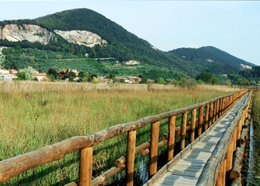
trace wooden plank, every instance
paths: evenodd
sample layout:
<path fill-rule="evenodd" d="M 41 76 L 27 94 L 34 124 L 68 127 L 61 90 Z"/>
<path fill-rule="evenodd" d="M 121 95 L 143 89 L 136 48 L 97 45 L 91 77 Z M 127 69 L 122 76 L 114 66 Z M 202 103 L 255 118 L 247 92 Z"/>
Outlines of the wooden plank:
<path fill-rule="evenodd" d="M 201 162 L 195 161 L 190 161 L 182 159 L 176 164 L 180 165 L 184 165 L 188 166 L 195 165 L 193 166 L 204 165 L 205 163 L 206 162 L 202 162 L 200 161 Z"/>
<path fill-rule="evenodd" d="M 202 152 L 213 152 L 214 148 L 215 150 L 215 144 L 214 146 L 207 144 L 205 145 L 197 145 L 196 148 L 192 149 L 194 150 L 198 150 Z"/>
<path fill-rule="evenodd" d="M 220 139 L 217 137 L 213 137 L 209 138 L 211 137 L 207 137 L 205 138 L 200 142 L 203 143 L 213 142 L 217 143 Z"/>
<path fill-rule="evenodd" d="M 180 171 L 185 170 L 194 170 L 195 169 L 196 170 L 201 168 L 205 165 L 203 164 L 195 164 L 189 165 L 181 164 L 183 165 L 177 164 L 176 165 L 169 169 L 169 172 L 176 170 L 182 170 Z"/>
<path fill-rule="evenodd" d="M 198 148 L 202 150 L 203 151 L 208 151 L 213 152 L 214 148 L 215 150 L 216 144 L 217 143 L 213 143 L 211 142 L 207 144 L 206 143 L 202 144 L 200 144 L 196 145 L 196 148 Z"/>
<path fill-rule="evenodd" d="M 181 183 L 179 182 L 176 182 L 172 183 L 160 183 L 156 184 L 158 183 L 154 184 L 154 186 L 185 186 L 183 185 L 188 186 L 194 186 L 197 184 L 195 183 L 187 183 L 183 184 L 181 181 Z"/>
<path fill-rule="evenodd" d="M 195 177 L 199 178 L 198 177 L 202 171 L 204 166 L 203 164 L 189 165 L 182 165 L 182 166 L 177 164 L 177 165 L 167 171 L 169 172 L 165 174 L 168 175 L 173 175 L 186 176 Z"/>
<path fill-rule="evenodd" d="M 172 184 L 176 182 L 177 183 L 183 183 L 183 184 L 187 183 L 196 184 L 198 179 L 194 177 L 185 176 L 179 177 L 181 176 L 169 175 L 164 177 L 163 176 L 160 180 L 159 179 L 157 183 L 172 183 Z"/>
<path fill-rule="evenodd" d="M 205 163 L 208 161 L 204 159 L 201 159 L 203 160 L 190 158 L 186 158 L 184 159 L 183 160 L 183 161 L 189 163 L 187 162 L 196 163 Z"/>
<path fill-rule="evenodd" d="M 174 170 L 165 174 L 165 176 L 168 176 L 173 175 L 182 177 L 185 176 L 197 178 L 199 178 L 199 176 L 200 176 L 203 169 L 204 168 L 199 168 L 201 169 L 189 170 L 189 169 L 184 171 L 176 170 Z"/>
<path fill-rule="evenodd" d="M 209 148 L 217 146 L 216 145 L 216 143 L 214 142 L 208 142 L 204 143 L 206 142 L 200 142 L 202 143 L 198 143 L 196 146 L 196 148 L 200 148 L 202 147 Z"/>
<path fill-rule="evenodd" d="M 207 158 L 208 159 L 211 155 L 211 153 L 203 152 L 204 153 L 200 152 L 202 153 L 197 153 L 191 152 L 193 153 L 190 153 L 184 156 L 183 159 L 185 160 L 187 158 L 193 158 L 197 160 L 201 160 L 200 159 L 202 160 Z"/>
<path fill-rule="evenodd" d="M 222 132 L 217 131 L 213 129 L 210 133 L 210 136 L 214 137 L 218 137 L 219 138 L 223 136 L 224 129 Z"/>

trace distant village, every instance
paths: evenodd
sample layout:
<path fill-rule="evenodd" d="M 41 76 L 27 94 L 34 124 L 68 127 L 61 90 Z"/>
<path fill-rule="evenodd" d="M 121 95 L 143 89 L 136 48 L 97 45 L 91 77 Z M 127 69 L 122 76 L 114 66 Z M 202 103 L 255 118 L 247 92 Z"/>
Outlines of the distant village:
<path fill-rule="evenodd" d="M 14 69 L 9 70 L 5 69 L 0 69 L 0 80 L 9 81 L 11 81 L 17 79 L 16 73 L 20 72 Z M 115 79 L 118 81 L 131 84 L 138 84 L 140 83 L 142 79 L 139 77 L 134 76 L 130 76 L 120 77 L 116 76 Z M 49 78 L 47 74 L 45 73 L 41 73 L 38 71 L 34 70 L 34 77 L 37 78 L 38 81 L 49 81 Z M 60 71 L 59 75 L 60 79 L 64 79 L 62 76 L 65 74 L 60 72 L 67 72 L 65 71 L 73 72 L 75 75 L 74 81 L 77 82 L 79 73 L 77 70 L 65 69 L 64 69 Z M 99 83 L 112 83 L 114 82 L 110 79 L 107 79 L 106 76 L 98 76 L 97 78 Z"/>

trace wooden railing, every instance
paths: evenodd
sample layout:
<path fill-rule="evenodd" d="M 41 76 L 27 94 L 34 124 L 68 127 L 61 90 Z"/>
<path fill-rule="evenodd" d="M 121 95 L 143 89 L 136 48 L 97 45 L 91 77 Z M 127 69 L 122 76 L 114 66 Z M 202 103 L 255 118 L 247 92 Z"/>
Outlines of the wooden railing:
<path fill-rule="evenodd" d="M 210 185 L 215 186 L 225 186 L 227 182 L 229 186 L 230 185 L 242 185 L 241 177 L 241 173 L 243 157 L 245 149 L 246 142 L 248 138 L 249 124 L 251 117 L 249 114 L 249 109 L 251 102 L 251 92 L 243 104 L 240 110 L 236 114 L 235 118 L 231 123 L 229 127 L 224 133 L 222 137 L 216 146 L 211 156 L 207 162 L 199 178 L 197 185 L 200 186 Z"/>
<path fill-rule="evenodd" d="M 180 135 L 180 148 L 181 150 L 185 148 L 187 131 L 190 131 L 190 142 L 194 141 L 195 138 L 201 135 L 203 131 L 205 131 L 222 115 L 230 108 L 235 101 L 248 92 L 248 90 L 243 90 L 226 96 L 220 97 L 198 104 L 153 116 L 147 117 L 140 120 L 123 124 L 119 124 L 108 128 L 94 134 L 86 136 L 81 136 L 73 137 L 55 144 L 18 156 L 4 160 L 0 162 L 0 183 L 1 183 L 25 171 L 52 161 L 58 160 L 62 158 L 73 151 L 80 150 L 80 163 L 79 180 L 78 184 L 82 186 L 97 185 L 104 183 L 107 179 L 120 172 L 126 169 L 126 185 L 133 185 L 134 181 L 134 166 L 135 154 L 140 153 L 145 154 L 149 153 L 149 177 L 153 176 L 157 171 L 157 162 L 158 148 L 164 145 L 167 145 L 168 161 L 174 158 L 174 147 L 176 144 L 175 139 Z M 92 176 L 93 146 L 98 144 L 103 141 L 123 134 L 128 132 L 127 139 L 127 155 L 116 160 L 116 166 L 108 170 L 101 175 L 92 180 Z M 150 141 L 144 143 L 136 147 L 136 131 L 151 124 Z M 159 142 L 160 121 L 168 118 L 168 132 L 163 137 L 162 141 Z M 181 126 L 176 126 L 176 118 L 179 115 L 183 116 Z M 191 112 L 191 121 L 188 122 L 188 113 Z M 74 182 L 66 185 L 78 185 Z"/>

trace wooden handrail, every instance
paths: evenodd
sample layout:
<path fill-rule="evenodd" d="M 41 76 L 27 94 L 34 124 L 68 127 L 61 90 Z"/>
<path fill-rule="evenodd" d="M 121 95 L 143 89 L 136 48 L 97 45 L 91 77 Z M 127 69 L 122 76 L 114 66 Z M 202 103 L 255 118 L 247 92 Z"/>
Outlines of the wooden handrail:
<path fill-rule="evenodd" d="M 223 185 L 222 179 L 226 172 L 232 170 L 233 156 L 233 152 L 235 151 L 238 138 L 237 132 L 239 123 L 241 122 L 241 117 L 243 123 L 245 118 L 244 119 L 245 112 L 243 111 L 247 108 L 250 101 L 251 93 L 249 93 L 247 98 L 245 102 L 237 113 L 234 119 L 230 124 L 229 128 L 225 131 L 222 137 L 218 143 L 217 144 L 211 156 L 204 167 L 202 172 L 197 183 L 198 186 L 211 185 Z M 230 108 L 230 103 L 226 105 Z"/>
<path fill-rule="evenodd" d="M 149 143 L 150 159 L 152 166 L 150 169 L 150 176 L 157 172 L 157 160 L 156 158 L 158 150 L 158 139 L 159 132 L 158 123 L 163 119 L 169 118 L 169 122 L 172 126 L 169 128 L 170 134 L 169 133 L 170 140 L 163 141 L 161 145 L 168 143 L 168 158 L 169 160 L 173 158 L 173 148 L 175 135 L 171 131 L 177 131 L 179 127 L 175 127 L 176 118 L 179 114 L 183 114 L 183 125 L 179 128 L 182 128 L 182 135 L 186 134 L 187 129 L 191 128 L 190 126 L 184 127 L 187 123 L 187 112 L 200 109 L 198 123 L 200 130 L 202 129 L 203 113 L 204 107 L 206 107 L 213 104 L 211 112 L 207 112 L 207 108 L 205 118 L 212 119 L 217 114 L 221 115 L 225 112 L 222 111 L 230 107 L 232 102 L 244 95 L 249 90 L 242 90 L 242 91 L 223 96 L 207 101 L 187 107 L 167 112 L 152 116 L 145 117 L 136 121 L 112 126 L 101 131 L 87 136 L 78 136 L 70 138 L 55 144 L 44 147 L 35 151 L 29 152 L 0 162 L 0 183 L 25 171 L 49 162 L 61 159 L 66 155 L 77 150 L 81 150 L 82 157 L 92 157 L 93 146 L 101 142 L 128 132 L 133 136 L 132 132 L 142 128 L 151 123 L 154 131 L 158 130 L 158 133 L 151 131 L 151 143 Z M 125 165 L 121 165 L 120 167 L 114 167 L 112 172 L 104 172 L 105 176 L 93 180 L 92 182 L 99 184 L 101 180 L 107 179 L 107 177 L 112 175 L 125 169 Z M 129 149 L 129 157 L 133 157 L 137 150 L 139 153 L 138 147 L 136 147 L 134 152 Z M 185 138 L 182 139 L 181 148 L 185 148 Z M 85 173 L 80 175 L 80 182 L 86 179 L 84 178 Z M 81 166 L 89 166 L 90 163 L 81 162 Z M 88 169 L 88 178 L 92 176 L 92 170 Z M 126 159 L 127 165 L 130 160 Z M 229 104 L 226 104 L 229 102 L 224 100 L 230 100 Z M 219 112 L 217 108 L 221 108 Z M 85 184 L 89 186 L 89 182 Z M 128 164 L 132 166 L 132 163 Z"/>

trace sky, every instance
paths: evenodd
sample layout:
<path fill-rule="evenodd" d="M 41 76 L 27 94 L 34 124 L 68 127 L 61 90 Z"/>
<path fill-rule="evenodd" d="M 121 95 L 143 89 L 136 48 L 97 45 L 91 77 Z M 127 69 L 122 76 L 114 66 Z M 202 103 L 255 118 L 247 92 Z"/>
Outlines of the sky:
<path fill-rule="evenodd" d="M 163 51 L 168 51 L 182 47 L 197 48 L 204 46 L 214 46 L 236 57 L 260 66 L 260 1 L 202 1 L 194 1 L 196 0 L 186 1 L 158 0 L 78 0 L 56 1 L 48 0 L 44 1 L 40 0 L 22 1 L 24 0 L 10 1 L 4 1 L 0 0 L 0 21 L 18 19 L 32 19 L 66 10 L 78 8 L 87 8 L 95 11 L 101 14 L 120 25 L 130 32 L 147 41 L 155 47 Z"/>

